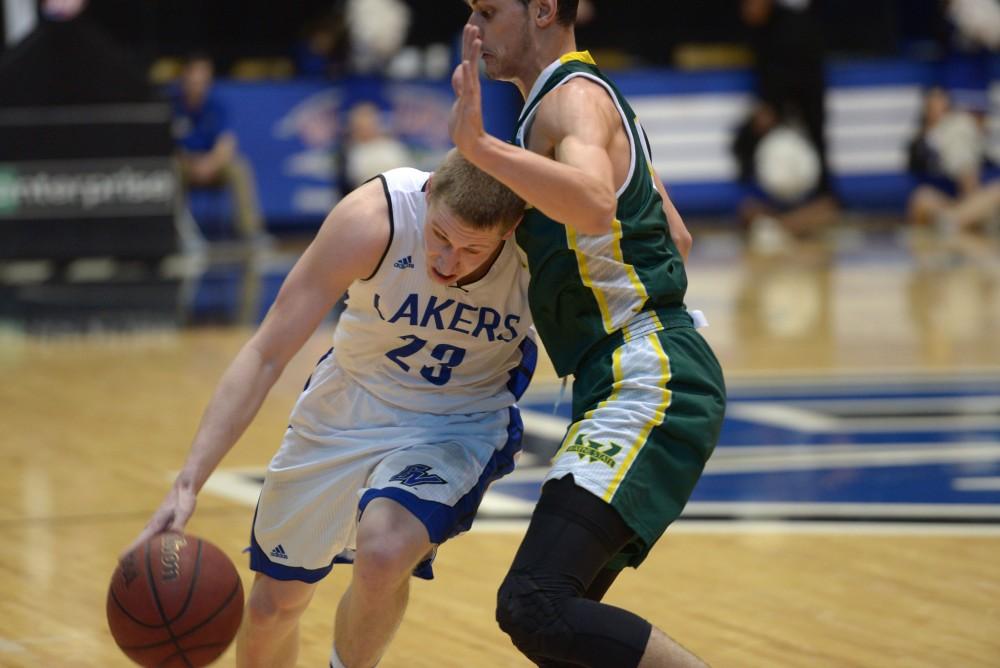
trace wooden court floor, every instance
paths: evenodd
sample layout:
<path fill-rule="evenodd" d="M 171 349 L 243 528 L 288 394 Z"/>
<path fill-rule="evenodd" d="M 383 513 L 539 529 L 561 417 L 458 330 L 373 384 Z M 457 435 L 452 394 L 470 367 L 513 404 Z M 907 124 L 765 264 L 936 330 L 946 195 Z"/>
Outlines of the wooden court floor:
<path fill-rule="evenodd" d="M 130 666 L 114 645 L 104 622 L 105 591 L 119 551 L 134 537 L 166 492 L 216 380 L 248 334 L 242 329 L 199 329 L 180 332 L 28 337 L 12 329 L 0 332 L 0 658 L 2 668 Z M 806 531 L 779 524 L 749 529 L 733 522 L 702 529 L 681 522 L 667 533 L 642 569 L 624 574 L 606 600 L 643 614 L 716 666 L 913 666 L 1000 666 L 1000 529 L 960 525 L 932 531 L 918 527 L 850 529 L 838 525 Z M 918 377 L 925 380 L 960 375 L 1000 378 L 1000 255 L 989 251 L 963 258 L 915 256 L 893 237 L 874 242 L 851 236 L 776 257 L 745 256 L 732 238 L 709 239 L 700 245 L 691 265 L 690 307 L 704 309 L 712 324 L 706 332 L 734 386 L 779 378 Z M 521 529 L 475 530 L 441 548 L 434 582 L 414 581 L 408 614 L 382 668 L 498 668 L 528 666 L 493 623 L 494 592 L 515 550 Z M 330 329 L 319 331 L 286 372 L 244 439 L 222 464 L 230 468 L 263 466 L 276 446 L 295 397 L 316 358 L 329 346 Z M 205 493 L 188 529 L 217 543 L 240 565 L 248 588 L 251 577 L 243 557 L 252 507 Z M 323 583 L 303 622 L 301 666 L 326 666 L 333 613 L 349 573 L 342 567 Z M 549 390 L 555 381 L 550 370 L 532 391 Z M 234 666 L 232 650 L 218 664 Z"/>

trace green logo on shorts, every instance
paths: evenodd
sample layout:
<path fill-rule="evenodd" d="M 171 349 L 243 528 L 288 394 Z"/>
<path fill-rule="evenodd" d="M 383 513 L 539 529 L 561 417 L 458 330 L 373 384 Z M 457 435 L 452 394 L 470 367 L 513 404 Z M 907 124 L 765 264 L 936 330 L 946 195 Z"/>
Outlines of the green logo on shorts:
<path fill-rule="evenodd" d="M 623 448 L 615 443 L 596 443 L 591 441 L 581 434 L 574 444 L 567 448 L 567 452 L 575 452 L 581 460 L 589 458 L 590 462 L 600 462 L 612 468 L 616 466 L 614 458 Z"/>

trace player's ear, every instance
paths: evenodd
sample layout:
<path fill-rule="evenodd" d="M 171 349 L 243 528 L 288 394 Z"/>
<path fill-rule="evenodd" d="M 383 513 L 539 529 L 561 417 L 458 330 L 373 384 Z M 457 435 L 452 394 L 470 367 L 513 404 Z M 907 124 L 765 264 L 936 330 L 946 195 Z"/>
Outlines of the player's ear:
<path fill-rule="evenodd" d="M 536 24 L 540 27 L 546 27 L 556 21 L 558 6 L 558 0 L 537 0 L 536 12 L 533 18 Z"/>

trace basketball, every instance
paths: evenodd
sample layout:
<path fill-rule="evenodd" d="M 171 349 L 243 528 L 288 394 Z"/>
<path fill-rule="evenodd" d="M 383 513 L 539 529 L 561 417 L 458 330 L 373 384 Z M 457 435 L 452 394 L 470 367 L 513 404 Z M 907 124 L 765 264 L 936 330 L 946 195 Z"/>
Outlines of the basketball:
<path fill-rule="evenodd" d="M 120 650 L 141 666 L 181 667 L 206 666 L 219 657 L 231 643 L 240 625 L 244 598 L 241 580 L 233 563 L 220 549 L 207 541 L 187 534 L 165 533 L 155 536 L 125 556 L 119 563 L 112 577 L 107 597 L 106 612 L 110 630 Z"/>

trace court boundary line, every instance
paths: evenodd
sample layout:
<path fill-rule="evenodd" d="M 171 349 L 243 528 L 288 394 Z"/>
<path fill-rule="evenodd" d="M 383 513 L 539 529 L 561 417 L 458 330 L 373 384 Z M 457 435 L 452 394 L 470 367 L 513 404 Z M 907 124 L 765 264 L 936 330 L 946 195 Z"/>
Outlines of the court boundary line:
<path fill-rule="evenodd" d="M 915 524 L 892 522 L 862 522 L 764 521 L 730 520 L 708 521 L 682 518 L 669 527 L 667 535 L 685 534 L 792 535 L 851 535 L 881 537 L 931 537 L 950 536 L 962 538 L 1000 538 L 1000 524 L 956 524 L 932 522 Z M 528 526 L 528 520 L 477 518 L 470 532 L 504 534 L 522 534 Z"/>

